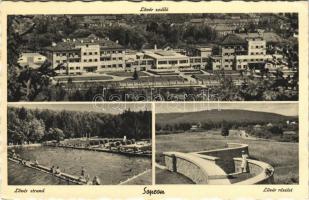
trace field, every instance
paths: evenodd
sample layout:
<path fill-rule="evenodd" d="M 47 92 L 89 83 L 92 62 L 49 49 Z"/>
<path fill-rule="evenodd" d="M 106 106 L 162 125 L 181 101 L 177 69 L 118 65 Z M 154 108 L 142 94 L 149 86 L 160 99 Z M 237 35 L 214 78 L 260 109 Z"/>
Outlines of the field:
<path fill-rule="evenodd" d="M 156 136 L 156 162 L 162 163 L 161 153 L 167 151 L 193 152 L 198 151 L 215 149 L 225 147 L 228 142 L 244 143 L 249 145 L 249 152 L 251 158 L 263 161 L 273 166 L 275 170 L 275 174 L 274 178 L 276 184 L 297 184 L 299 181 L 299 170 L 298 147 L 298 143 L 288 143 L 271 141 L 261 140 L 255 140 L 245 139 L 235 136 L 229 136 L 225 138 L 220 135 L 219 132 L 203 132 L 201 133 L 185 133 L 165 135 L 160 135 Z"/>

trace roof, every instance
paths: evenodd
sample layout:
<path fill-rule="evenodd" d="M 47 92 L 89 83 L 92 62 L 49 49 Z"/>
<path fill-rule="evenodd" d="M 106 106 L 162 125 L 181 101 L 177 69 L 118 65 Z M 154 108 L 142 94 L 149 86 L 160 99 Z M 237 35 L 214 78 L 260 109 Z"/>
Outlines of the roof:
<path fill-rule="evenodd" d="M 96 36 L 97 35 L 91 34 L 88 37 L 84 38 L 79 38 L 75 39 L 75 38 L 68 39 L 64 39 L 64 41 L 57 43 L 56 46 L 51 46 L 46 48 L 47 50 L 54 51 L 74 50 L 80 50 L 80 47 L 76 47 L 88 44 L 100 45 L 101 48 L 114 49 L 121 49 L 125 48 L 121 45 L 108 39 L 104 39 Z"/>
<path fill-rule="evenodd" d="M 218 25 L 213 28 L 217 31 L 235 31 L 237 29 L 236 26 L 232 26 L 222 25 Z"/>
<path fill-rule="evenodd" d="M 175 58 L 175 59 L 179 58 L 183 58 L 185 59 L 190 58 L 186 56 L 179 53 L 177 53 L 174 51 L 166 51 L 159 49 L 161 50 L 149 50 L 145 51 L 145 55 L 146 55 L 153 58 L 158 59 L 171 59 Z"/>
<path fill-rule="evenodd" d="M 235 34 L 238 36 L 244 39 L 248 38 L 261 37 L 267 42 L 279 43 L 283 41 L 283 40 L 280 36 L 275 33 L 271 32 L 265 32 L 261 34 L 257 33 L 245 33 Z"/>
<path fill-rule="evenodd" d="M 227 35 L 226 35 L 223 39 L 221 43 L 223 45 L 239 45 L 246 44 L 246 42 L 243 38 L 238 36 L 234 34 L 229 34 Z"/>

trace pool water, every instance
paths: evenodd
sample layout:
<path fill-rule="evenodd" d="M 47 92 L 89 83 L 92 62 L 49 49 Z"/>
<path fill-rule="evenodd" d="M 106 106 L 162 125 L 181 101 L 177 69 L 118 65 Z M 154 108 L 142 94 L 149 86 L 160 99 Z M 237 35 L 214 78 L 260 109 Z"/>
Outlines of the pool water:
<path fill-rule="evenodd" d="M 99 176 L 102 185 L 111 185 L 118 184 L 137 174 L 141 173 L 147 169 L 151 169 L 151 159 L 142 157 L 133 157 L 111 153 L 90 151 L 43 146 L 41 147 L 35 147 L 19 148 L 15 149 L 16 153 L 20 155 L 24 159 L 30 159 L 31 161 L 38 160 L 39 164 L 49 167 L 54 166 L 59 166 L 62 172 L 77 176 L 80 176 L 82 167 L 86 170 L 86 174 L 90 174 L 90 179 L 92 180 L 94 176 Z M 9 162 L 8 167 L 8 175 L 9 185 L 46 185 L 69 184 L 65 181 L 61 181 L 57 178 L 50 175 L 20 165 L 15 163 Z M 151 176 L 149 176 L 149 182 L 151 182 Z"/>

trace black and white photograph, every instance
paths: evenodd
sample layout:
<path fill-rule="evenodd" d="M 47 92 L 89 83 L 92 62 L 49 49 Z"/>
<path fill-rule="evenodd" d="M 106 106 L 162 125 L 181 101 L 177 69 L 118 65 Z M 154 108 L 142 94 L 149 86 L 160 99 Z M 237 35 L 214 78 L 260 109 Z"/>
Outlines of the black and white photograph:
<path fill-rule="evenodd" d="M 287 184 L 299 184 L 299 128 L 298 103 L 242 103 L 189 103 L 185 104 L 177 103 L 157 103 L 156 108 L 156 170 L 155 174 L 156 184 L 195 184 L 218 185 Z"/>
<path fill-rule="evenodd" d="M 9 15 L 7 19 L 8 27 L 7 31 L 8 101 L 12 102 L 23 101 L 210 101 L 298 101 L 299 91 L 298 13 L 279 13 L 205 13 L 183 14 L 136 14 L 82 15 Z"/>
<path fill-rule="evenodd" d="M 151 104 L 95 104 L 56 104 L 31 104 L 21 105 L 8 105 L 7 145 L 8 157 L 8 185 L 152 185 L 152 119 Z"/>

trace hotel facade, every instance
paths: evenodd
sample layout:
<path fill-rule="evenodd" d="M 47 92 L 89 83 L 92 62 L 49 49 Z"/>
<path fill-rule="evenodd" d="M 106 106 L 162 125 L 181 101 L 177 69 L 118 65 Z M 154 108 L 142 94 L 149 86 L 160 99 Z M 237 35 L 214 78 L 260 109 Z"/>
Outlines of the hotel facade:
<path fill-rule="evenodd" d="M 202 69 L 219 70 L 245 70 L 254 68 L 257 66 L 267 66 L 272 69 L 280 67 L 277 62 L 282 60 L 282 56 L 278 54 L 270 55 L 266 55 L 266 42 L 261 32 L 258 34 L 230 34 L 223 38 L 219 46 L 219 55 L 213 55 L 213 48 L 209 46 L 191 47 L 185 50 L 159 49 L 147 49 L 140 51 L 130 50 L 126 49 L 121 45 L 106 38 L 104 39 L 91 35 L 86 38 L 72 39 L 65 39 L 61 42 L 46 48 L 44 53 L 48 59 L 52 64 L 53 69 L 59 74 L 68 74 L 68 75 L 88 73 L 101 73 L 115 71 L 152 71 L 156 72 L 165 71 L 173 71 L 191 69 L 198 70 Z"/>
<path fill-rule="evenodd" d="M 110 41 L 109 39 L 105 39 L 99 38 L 91 34 L 88 38 L 72 39 L 65 39 L 60 43 L 56 44 L 55 42 L 52 46 L 45 49 L 45 53 L 47 58 L 51 62 L 53 67 L 57 73 L 62 74 L 79 74 L 93 72 L 119 71 L 123 71 L 125 68 L 125 49 L 120 45 L 116 42 Z"/>

